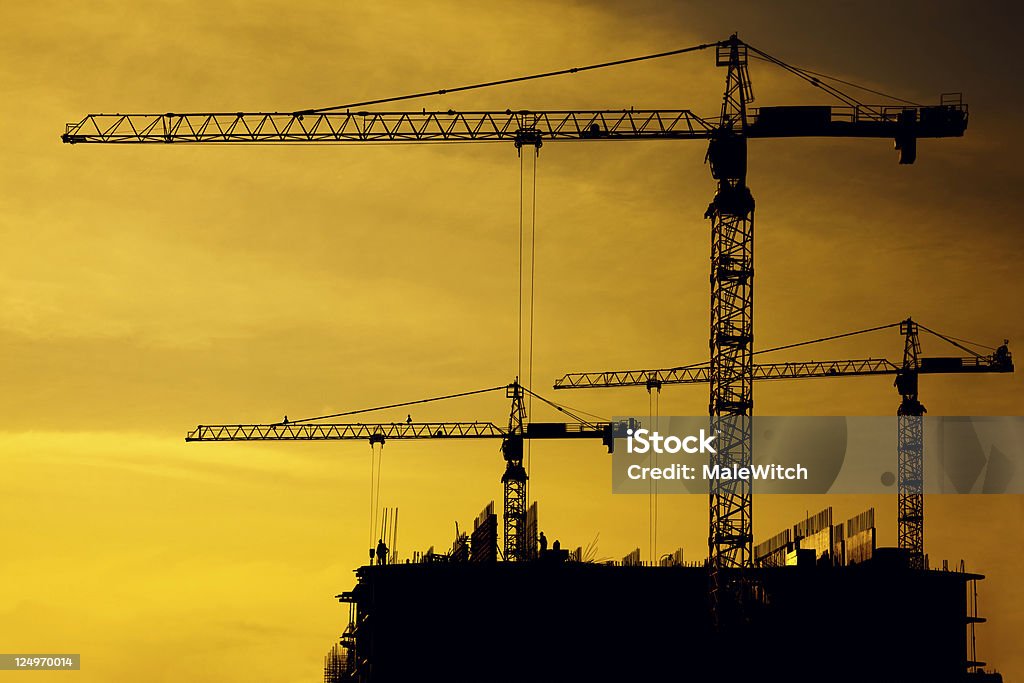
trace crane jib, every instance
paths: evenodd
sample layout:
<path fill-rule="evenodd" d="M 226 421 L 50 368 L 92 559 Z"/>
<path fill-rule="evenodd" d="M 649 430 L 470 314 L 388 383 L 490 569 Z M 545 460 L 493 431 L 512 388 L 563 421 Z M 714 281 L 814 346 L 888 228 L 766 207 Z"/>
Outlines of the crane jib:
<path fill-rule="evenodd" d="M 386 142 L 516 142 L 525 130 L 546 141 L 674 139 L 709 139 L 722 125 L 719 117 L 701 117 L 686 109 L 662 110 L 615 110 L 419 112 L 230 113 L 92 114 L 77 123 L 69 123 L 61 139 L 66 143 L 144 144 L 149 143 L 333 143 Z M 962 136 L 967 126 L 967 106 L 958 103 L 924 107 L 861 106 L 765 107 L 749 109 L 747 129 L 736 132 L 751 138 L 802 137 L 843 137 L 890 138 L 909 146 L 909 139 Z"/>
<path fill-rule="evenodd" d="M 436 439 L 600 439 L 611 453 L 615 437 L 621 437 L 633 425 L 628 422 L 566 423 L 525 423 L 522 433 L 514 433 L 491 422 L 389 423 L 364 424 L 360 423 L 329 424 L 325 423 L 282 423 L 267 424 L 201 425 L 187 433 L 185 442 L 230 441 L 297 441 L 364 440 L 373 443 L 383 443 L 389 440 Z"/>
<path fill-rule="evenodd" d="M 566 374 L 554 384 L 554 389 L 605 388 L 631 386 L 644 386 L 651 389 L 672 384 L 704 384 L 710 382 L 710 370 L 708 365 L 652 370 L 629 370 Z M 778 380 L 880 375 L 897 375 L 903 373 L 901 365 L 885 359 L 863 359 L 859 360 L 844 360 L 758 364 L 753 367 L 753 380 Z M 1008 373 L 1014 371 L 1012 359 L 1008 354 L 1003 358 L 997 354 L 992 356 L 948 357 L 921 357 L 916 372 L 923 374 L 991 373 Z"/>

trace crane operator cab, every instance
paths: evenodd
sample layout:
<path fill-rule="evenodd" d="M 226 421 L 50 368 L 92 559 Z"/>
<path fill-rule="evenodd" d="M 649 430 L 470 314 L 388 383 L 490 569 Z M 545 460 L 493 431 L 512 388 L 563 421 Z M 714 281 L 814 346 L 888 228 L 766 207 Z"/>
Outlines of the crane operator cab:
<path fill-rule="evenodd" d="M 1013 366 L 1012 359 L 1012 355 L 1009 351 L 1008 346 L 1008 340 L 1004 339 L 1003 344 L 998 347 L 993 355 L 993 364 L 998 367 L 1005 368 L 1008 370 L 1012 370 Z"/>

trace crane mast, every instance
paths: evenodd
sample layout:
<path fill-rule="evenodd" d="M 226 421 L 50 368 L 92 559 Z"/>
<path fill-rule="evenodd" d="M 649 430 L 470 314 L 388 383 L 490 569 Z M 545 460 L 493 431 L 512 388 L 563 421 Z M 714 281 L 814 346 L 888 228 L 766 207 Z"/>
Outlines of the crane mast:
<path fill-rule="evenodd" d="M 517 382 L 508 387 L 506 397 L 512 400 L 508 426 L 508 432 L 501 445 L 502 454 L 506 464 L 502 477 L 504 506 L 503 516 L 505 551 L 505 558 L 511 560 L 526 560 L 532 551 L 526 548 L 527 541 L 526 536 L 527 484 L 528 476 L 523 464 L 524 444 L 524 428 L 526 413 L 522 387 Z"/>
<path fill-rule="evenodd" d="M 753 252 L 754 200 L 746 184 L 746 143 L 747 107 L 752 95 L 747 69 L 747 47 L 734 34 L 726 44 L 717 46 L 716 63 L 728 69 L 719 129 L 711 139 L 707 156 L 713 177 L 718 183 L 717 192 L 706 213 L 711 222 L 710 414 L 712 431 L 717 435 L 718 453 L 712 456 L 712 465 L 747 467 L 752 463 L 750 417 L 753 405 Z M 712 482 L 710 492 L 709 555 L 713 570 L 749 567 L 752 562 L 752 489 L 750 480 Z"/>
<path fill-rule="evenodd" d="M 925 568 L 924 539 L 923 454 L 924 449 L 923 428 L 923 416 L 926 410 L 918 398 L 918 378 L 920 367 L 921 350 L 917 324 L 909 318 L 901 323 L 901 333 L 905 338 L 903 361 L 900 373 L 896 375 L 895 385 L 901 396 L 901 403 L 897 411 L 898 419 L 898 465 L 897 469 L 898 499 L 898 547 L 907 551 L 910 566 L 919 569 Z"/>

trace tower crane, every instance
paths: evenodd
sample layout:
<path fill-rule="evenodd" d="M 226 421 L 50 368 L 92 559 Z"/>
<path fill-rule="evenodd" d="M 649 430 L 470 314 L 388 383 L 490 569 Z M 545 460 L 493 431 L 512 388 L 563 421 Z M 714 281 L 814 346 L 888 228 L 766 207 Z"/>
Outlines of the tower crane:
<path fill-rule="evenodd" d="M 200 425 L 186 434 L 186 442 L 255 441 L 316 441 L 361 440 L 383 445 L 387 440 L 456 439 L 500 439 L 505 468 L 502 478 L 504 493 L 503 525 L 504 529 L 504 557 L 511 561 L 528 559 L 531 551 L 526 533 L 526 491 L 527 473 L 523 465 L 524 440 L 600 439 L 609 453 L 613 452 L 615 438 L 624 438 L 627 430 L 633 425 L 628 422 L 600 422 L 586 421 L 558 405 L 560 411 L 574 418 L 576 422 L 527 422 L 524 396 L 528 393 L 545 402 L 550 402 L 521 385 L 517 379 L 509 385 L 458 394 L 462 396 L 504 389 L 512 403 L 507 427 L 501 427 L 490 421 L 440 422 L 340 423 L 323 422 L 321 417 L 261 424 L 238 424 Z M 455 397 L 454 395 L 412 402 L 421 403 Z M 374 409 L 338 414 L 345 415 L 368 412 Z"/>
<path fill-rule="evenodd" d="M 963 136 L 969 112 L 960 95 L 943 95 L 938 105 L 867 105 L 806 71 L 790 65 L 740 40 L 735 33 L 727 39 L 647 56 L 462 87 L 344 105 L 288 112 L 92 114 L 67 125 L 61 139 L 68 144 L 228 144 L 470 142 L 510 141 L 518 148 L 562 141 L 697 140 L 708 141 L 707 161 L 717 190 L 704 215 L 711 222 L 711 306 L 709 382 L 709 413 L 721 432 L 714 464 L 745 467 L 751 463 L 749 421 L 730 418 L 751 415 L 753 408 L 753 233 L 754 201 L 746 181 L 748 139 L 812 137 L 880 138 L 894 141 L 901 165 L 915 162 L 918 139 Z M 614 66 L 714 48 L 717 66 L 726 69 L 726 87 L 719 116 L 701 117 L 686 109 L 637 110 L 485 111 L 373 111 L 362 107 Z M 745 480 L 716 482 L 710 493 L 709 553 L 714 586 L 721 568 L 746 568 L 752 564 L 751 484 Z M 785 69 L 842 102 L 838 106 L 751 107 L 754 97 L 748 72 L 748 54 Z"/>
<path fill-rule="evenodd" d="M 977 354 L 966 347 L 907 318 L 900 322 L 866 331 L 874 331 L 898 326 L 904 339 L 904 354 L 901 362 L 879 359 L 837 360 L 754 364 L 751 378 L 756 381 L 882 375 L 895 375 L 894 385 L 902 398 L 898 410 L 898 461 L 897 474 L 898 510 L 898 547 L 905 550 L 911 567 L 924 568 L 923 432 L 922 417 L 926 411 L 918 396 L 918 377 L 923 374 L 1004 373 L 1014 372 L 1012 356 L 1005 342 L 990 355 Z M 707 363 L 666 369 L 571 373 L 554 382 L 554 389 L 569 389 L 644 386 L 650 391 L 672 384 L 705 384 L 711 380 L 711 368 Z M 936 335 L 970 354 L 965 357 L 926 357 L 921 355 L 920 328 Z M 863 333 L 862 331 L 787 346 L 792 347 Z"/>

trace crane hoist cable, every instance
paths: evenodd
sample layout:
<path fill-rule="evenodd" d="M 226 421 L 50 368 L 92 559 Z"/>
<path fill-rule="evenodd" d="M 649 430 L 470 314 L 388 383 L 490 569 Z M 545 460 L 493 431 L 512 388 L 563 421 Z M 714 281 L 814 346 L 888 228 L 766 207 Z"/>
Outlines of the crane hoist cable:
<path fill-rule="evenodd" d="M 520 148 L 518 155 L 519 162 L 518 243 L 518 255 L 517 318 L 517 362 L 516 375 L 517 381 L 524 377 L 523 370 L 523 328 L 524 324 L 523 303 L 524 281 L 524 247 L 525 233 L 524 226 L 525 160 Z M 523 486 L 524 490 L 525 504 L 528 505 L 530 476 L 531 454 L 529 443 L 526 447 L 526 480 Z M 529 420 L 529 406 L 525 417 Z"/>
<path fill-rule="evenodd" d="M 368 524 L 368 547 L 373 547 L 372 542 L 373 530 L 373 514 L 375 502 L 374 499 L 374 489 L 373 485 L 374 479 L 374 470 L 375 466 L 373 445 L 371 442 L 370 447 L 371 463 L 370 482 L 369 501 Z"/>
<path fill-rule="evenodd" d="M 656 563 L 657 559 L 658 493 L 658 481 L 652 476 L 649 481 L 649 552 L 652 564 Z M 653 429 L 658 429 L 658 422 L 660 418 L 660 408 L 659 404 L 660 394 L 660 387 L 648 387 L 649 401 L 649 419 Z M 655 468 L 659 467 L 657 452 L 651 452 L 651 467 Z"/>
<path fill-rule="evenodd" d="M 533 159 L 531 195 L 529 261 L 526 257 L 526 194 L 525 178 L 527 173 L 524 155 L 520 153 L 519 216 L 518 286 L 518 300 L 517 377 L 526 378 L 526 388 L 532 388 L 532 355 L 535 270 L 534 263 L 536 252 L 535 242 L 536 232 L 536 150 Z M 524 323 L 528 328 L 529 342 L 527 360 L 527 372 L 524 374 L 523 353 Z M 524 311 L 524 299 L 528 290 L 530 299 L 528 311 Z M 528 280 L 524 272 L 527 268 L 529 269 Z"/>
<path fill-rule="evenodd" d="M 532 391 L 535 308 L 536 214 L 537 168 L 537 159 L 539 155 L 540 139 L 533 142 L 534 152 L 532 158 L 530 198 L 529 203 L 529 258 L 527 262 L 526 229 L 527 214 L 526 181 L 527 168 L 525 156 L 522 152 L 522 147 L 517 143 L 518 158 L 520 162 L 519 205 L 518 295 L 517 346 L 517 378 L 525 379 L 524 388 L 528 390 L 526 408 L 527 419 L 532 413 Z M 525 467 L 527 475 L 525 490 L 528 501 L 530 476 L 532 461 L 532 444 L 528 442 L 525 446 Z M 528 338 L 526 366 L 524 374 L 524 324 L 529 328 L 525 336 Z M 524 302 L 528 293 L 529 301 L 528 309 L 524 311 Z M 524 273 L 525 268 L 529 268 L 529 274 Z"/>
<path fill-rule="evenodd" d="M 376 483 L 377 475 L 377 452 L 375 443 L 371 440 L 370 445 L 371 464 L 369 504 L 370 506 L 368 518 L 369 530 L 369 536 L 368 541 L 370 549 L 374 548 L 374 542 L 373 538 L 376 530 L 376 512 L 378 500 Z M 381 443 L 381 456 L 383 447 Z"/>
<path fill-rule="evenodd" d="M 537 180 L 537 160 L 539 156 L 539 147 L 535 147 L 532 159 L 532 170 L 531 213 L 530 228 L 531 232 L 530 243 L 531 254 L 530 259 L 529 304 L 529 334 L 527 388 L 531 390 L 527 400 L 527 418 L 532 415 L 532 387 L 534 356 L 535 295 L 536 255 L 536 202 Z M 527 442 L 526 447 L 526 467 L 528 478 L 531 472 L 532 458 L 532 442 Z M 529 500 L 529 477 L 527 483 L 527 500 Z"/>
<path fill-rule="evenodd" d="M 380 510 L 381 496 L 381 483 L 382 461 L 384 444 L 380 442 L 377 454 L 377 473 L 375 498 L 374 517 L 373 521 L 375 533 L 378 529 L 378 516 L 377 511 Z M 374 446 L 371 442 L 371 453 Z"/>
<path fill-rule="evenodd" d="M 518 261 L 517 265 L 518 271 L 517 298 L 517 354 L 516 377 L 522 377 L 523 364 L 522 357 L 523 317 L 523 257 L 524 239 L 523 216 L 524 181 L 523 158 L 520 153 L 519 158 L 520 166 L 519 199 L 518 251 L 517 253 Z"/>

